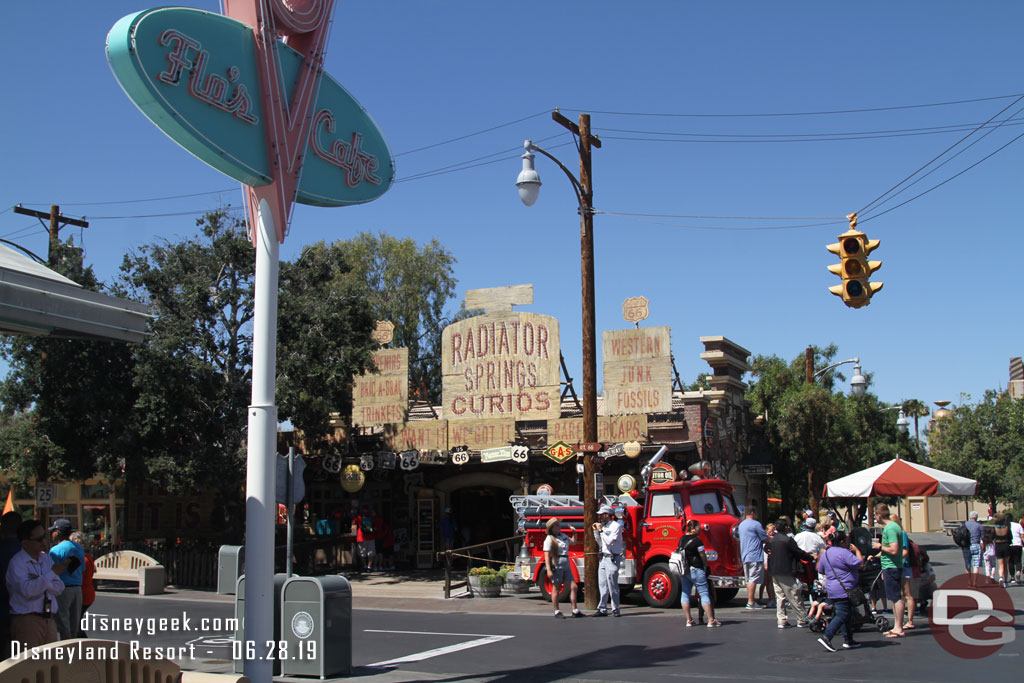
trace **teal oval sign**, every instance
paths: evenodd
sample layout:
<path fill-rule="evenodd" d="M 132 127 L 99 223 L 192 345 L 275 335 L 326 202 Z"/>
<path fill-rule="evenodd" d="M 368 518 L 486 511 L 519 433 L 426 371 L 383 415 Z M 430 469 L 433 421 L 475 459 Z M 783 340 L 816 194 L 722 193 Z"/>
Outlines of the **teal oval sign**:
<path fill-rule="evenodd" d="M 107 55 L 112 71 L 124 90 L 147 118 L 178 144 L 209 165 L 245 185 L 258 186 L 271 183 L 264 126 L 269 123 L 262 110 L 253 29 L 247 25 L 216 13 L 186 8 L 155 8 L 127 16 L 116 23 L 107 36 Z M 341 206 L 369 202 L 385 193 L 394 180 L 394 162 L 384 137 L 365 109 L 335 80 L 324 73 L 320 83 L 304 154 L 296 201 L 319 206 Z M 299 53 L 277 41 L 277 57 L 288 96 L 304 59 Z"/>

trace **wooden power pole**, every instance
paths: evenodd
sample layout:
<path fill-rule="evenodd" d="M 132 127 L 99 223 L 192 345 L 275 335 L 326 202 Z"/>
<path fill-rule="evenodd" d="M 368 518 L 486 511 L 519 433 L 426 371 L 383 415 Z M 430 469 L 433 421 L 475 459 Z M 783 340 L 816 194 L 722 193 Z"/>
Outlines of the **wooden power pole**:
<path fill-rule="evenodd" d="M 24 208 L 20 203 L 13 208 L 14 213 L 35 217 L 41 220 L 48 219 L 48 226 L 49 242 L 47 263 L 51 268 L 55 265 L 54 261 L 58 242 L 60 229 L 66 225 L 71 225 L 84 228 L 90 227 L 86 221 L 65 216 L 60 213 L 59 205 L 51 205 L 50 212 L 46 213 Z"/>

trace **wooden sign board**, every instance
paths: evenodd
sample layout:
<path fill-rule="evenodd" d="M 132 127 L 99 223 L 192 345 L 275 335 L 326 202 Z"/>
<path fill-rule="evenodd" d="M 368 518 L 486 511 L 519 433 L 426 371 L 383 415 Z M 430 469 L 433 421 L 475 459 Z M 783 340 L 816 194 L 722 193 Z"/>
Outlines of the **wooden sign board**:
<path fill-rule="evenodd" d="M 478 316 L 453 323 L 444 330 L 442 338 L 442 384 L 444 416 L 449 422 L 508 418 L 514 420 L 556 419 L 560 413 L 560 366 L 559 325 L 555 318 L 539 314 L 511 312 Z"/>
<path fill-rule="evenodd" d="M 443 420 L 417 420 L 419 421 L 399 423 L 391 426 L 385 430 L 385 442 L 388 448 L 397 452 L 413 449 L 422 450 L 436 450 L 441 451 L 447 449 L 447 421 Z"/>
<path fill-rule="evenodd" d="M 478 420 L 470 421 L 448 421 L 448 444 L 466 445 L 471 450 L 480 450 L 508 445 L 515 440 L 515 419 L 507 419 Z"/>
<path fill-rule="evenodd" d="M 355 377 L 353 385 L 353 403 L 352 422 L 357 425 L 366 426 L 403 422 L 408 408 L 408 348 L 382 349 L 375 352 L 373 361 L 378 373 L 365 373 Z"/>
<path fill-rule="evenodd" d="M 371 334 L 371 338 L 373 339 L 382 345 L 389 344 L 393 340 L 395 327 L 393 323 L 389 321 L 377 321 L 375 329 Z"/>
<path fill-rule="evenodd" d="M 637 297 L 630 297 L 624 300 L 623 305 L 623 318 L 628 322 L 637 323 L 642 320 L 646 319 L 649 315 L 649 301 L 646 297 L 641 296 Z"/>
<path fill-rule="evenodd" d="M 603 415 L 643 414 L 670 412 L 672 408 L 671 377 L 670 335 L 668 326 L 607 331 L 602 333 L 604 381 L 604 394 Z"/>
<path fill-rule="evenodd" d="M 598 439 L 605 443 L 615 443 L 640 439 L 646 439 L 647 427 L 647 418 L 645 414 L 614 417 L 598 417 Z M 583 441 L 583 418 L 571 418 L 547 421 L 547 442 L 552 443 L 560 441 L 571 444 Z"/>

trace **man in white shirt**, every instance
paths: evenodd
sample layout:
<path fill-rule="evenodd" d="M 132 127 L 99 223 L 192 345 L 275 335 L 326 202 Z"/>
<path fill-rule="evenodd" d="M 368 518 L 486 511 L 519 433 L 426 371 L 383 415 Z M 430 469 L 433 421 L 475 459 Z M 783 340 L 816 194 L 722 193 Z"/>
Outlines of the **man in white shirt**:
<path fill-rule="evenodd" d="M 1022 582 L 1022 550 L 1024 550 L 1024 527 L 1020 522 L 1011 520 L 1009 524 L 1010 528 L 1011 542 L 1009 560 L 1009 577 L 1012 582 L 1019 584 Z"/>
<path fill-rule="evenodd" d="M 794 539 L 801 550 L 813 556 L 816 562 L 820 554 L 826 548 L 826 543 L 816 531 L 817 521 L 812 517 L 807 517 L 803 523 L 803 530 L 799 533 L 795 535 Z"/>
<path fill-rule="evenodd" d="M 63 592 L 64 584 L 58 576 L 68 567 L 68 560 L 55 565 L 47 552 L 47 532 L 39 520 L 28 520 L 19 525 L 17 533 L 22 549 L 11 559 L 5 578 L 9 593 L 11 616 L 11 632 L 12 640 L 21 644 L 21 650 L 56 642 L 59 638 L 53 616 L 57 611 L 56 596 Z"/>
<path fill-rule="evenodd" d="M 614 508 L 603 504 L 598 511 L 600 521 L 593 524 L 593 532 L 597 541 L 600 558 L 598 581 L 600 597 L 597 611 L 594 616 L 608 616 L 607 608 L 610 601 L 613 616 L 620 616 L 618 576 L 622 565 L 624 548 L 622 524 L 614 518 Z"/>

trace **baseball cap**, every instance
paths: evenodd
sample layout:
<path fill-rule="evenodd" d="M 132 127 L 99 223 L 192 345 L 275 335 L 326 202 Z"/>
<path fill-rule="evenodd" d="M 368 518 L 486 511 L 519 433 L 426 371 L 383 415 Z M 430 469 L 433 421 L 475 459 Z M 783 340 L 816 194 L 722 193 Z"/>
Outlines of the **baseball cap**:
<path fill-rule="evenodd" d="M 603 505 L 598 509 L 598 514 L 605 514 L 614 515 L 614 510 L 611 506 L 607 505 Z"/>
<path fill-rule="evenodd" d="M 804 522 L 804 526 L 809 529 L 813 529 L 817 526 L 817 522 L 813 517 L 808 517 Z"/>
<path fill-rule="evenodd" d="M 72 529 L 72 525 L 69 519 L 61 518 L 54 521 L 52 525 L 49 527 L 49 531 L 69 531 Z"/>
<path fill-rule="evenodd" d="M 546 527 L 549 531 L 552 527 L 560 524 L 560 519 L 556 517 L 551 517 L 546 523 Z"/>

